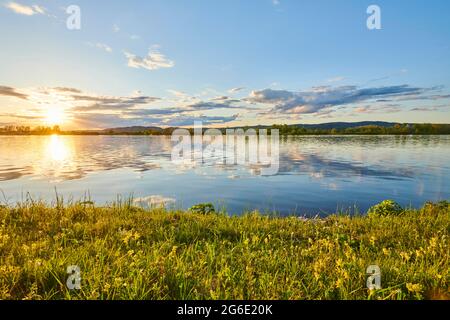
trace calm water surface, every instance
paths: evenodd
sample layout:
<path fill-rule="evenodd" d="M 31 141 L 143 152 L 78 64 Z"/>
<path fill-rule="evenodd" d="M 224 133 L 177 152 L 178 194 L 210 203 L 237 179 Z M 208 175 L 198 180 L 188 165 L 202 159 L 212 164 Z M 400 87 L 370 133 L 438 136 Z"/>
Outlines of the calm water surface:
<path fill-rule="evenodd" d="M 408 137 L 386 136 L 358 136 L 332 137 L 318 136 L 282 138 L 280 145 L 280 172 L 273 176 L 260 176 L 254 167 L 248 166 L 203 165 L 194 167 L 180 166 L 171 162 L 171 137 L 121 136 L 2 136 L 0 140 L 0 188 L 9 203 L 23 199 L 28 191 L 34 197 L 51 201 L 55 199 L 55 189 L 65 197 L 81 198 L 88 192 L 93 200 L 100 204 L 114 200 L 117 195 L 140 197 L 142 204 L 164 201 L 171 207 L 187 208 L 197 203 L 210 202 L 237 214 L 249 209 L 259 209 L 263 211 L 277 211 L 283 214 L 326 214 L 340 209 L 344 210 L 356 206 L 362 211 L 374 204 L 385 199 L 393 199 L 404 205 L 420 206 L 427 200 L 437 201 L 450 198 L 450 136 L 420 136 Z"/>

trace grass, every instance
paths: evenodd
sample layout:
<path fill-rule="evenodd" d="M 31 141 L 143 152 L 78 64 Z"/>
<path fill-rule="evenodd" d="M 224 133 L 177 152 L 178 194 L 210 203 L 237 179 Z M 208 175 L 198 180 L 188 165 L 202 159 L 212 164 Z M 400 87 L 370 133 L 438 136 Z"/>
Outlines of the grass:
<path fill-rule="evenodd" d="M 12 206 L 0 206 L 0 299 L 449 299 L 449 250 L 450 204 L 428 204 L 420 210 L 407 210 L 399 216 L 355 216 L 335 215 L 327 218 L 306 220 L 295 217 L 269 217 L 253 212 L 240 217 L 230 217 L 223 214 L 202 214 L 178 211 L 168 212 L 162 208 L 146 210 L 133 206 L 131 201 L 114 203 L 106 207 L 96 207 L 90 202 L 65 204 L 60 201 L 52 205 L 30 200 Z M 366 267 L 377 264 L 381 269 L 381 289 L 369 291 L 366 286 Z M 66 268 L 71 265 L 79 266 L 82 278 L 80 290 L 68 290 Z"/>

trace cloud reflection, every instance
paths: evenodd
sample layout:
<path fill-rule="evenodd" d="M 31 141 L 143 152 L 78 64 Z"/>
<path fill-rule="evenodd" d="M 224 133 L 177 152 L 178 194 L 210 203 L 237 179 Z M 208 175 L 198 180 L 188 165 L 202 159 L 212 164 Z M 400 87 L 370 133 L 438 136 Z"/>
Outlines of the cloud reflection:
<path fill-rule="evenodd" d="M 192 172 L 198 175 L 221 176 L 227 179 L 242 179 L 257 175 L 261 168 L 254 165 L 242 166 L 219 164 L 208 164 L 194 168 L 190 166 L 180 167 L 171 162 L 171 144 L 170 137 L 116 137 L 110 136 L 72 137 L 55 135 L 48 137 L 3 137 L 0 142 L 3 155 L 0 159 L 0 181 L 13 180 L 26 176 L 31 176 L 35 179 L 48 179 L 59 181 L 82 179 L 89 174 L 118 169 L 130 169 L 135 172 L 144 172 L 162 169 L 172 174 L 180 174 Z M 420 163 L 423 153 L 416 153 L 419 147 L 427 148 L 433 145 L 435 149 L 448 147 L 448 137 L 430 137 L 419 140 L 414 139 L 404 140 L 393 137 L 361 137 L 357 139 L 350 137 L 304 137 L 281 140 L 280 153 L 280 169 L 278 175 L 302 175 L 314 180 L 334 179 L 339 180 L 362 177 L 366 178 L 371 177 L 379 179 L 411 179 L 427 172 L 426 166 L 417 166 L 415 161 Z"/>

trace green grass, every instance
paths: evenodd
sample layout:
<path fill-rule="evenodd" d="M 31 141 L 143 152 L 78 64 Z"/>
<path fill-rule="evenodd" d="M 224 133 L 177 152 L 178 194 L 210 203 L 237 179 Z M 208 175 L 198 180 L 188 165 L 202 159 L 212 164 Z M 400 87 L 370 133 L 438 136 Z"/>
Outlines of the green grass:
<path fill-rule="evenodd" d="M 52 206 L 29 200 L 16 206 L 0 206 L 0 299 L 430 299 L 449 298 L 449 250 L 450 208 L 448 204 L 428 204 L 420 210 L 407 210 L 399 216 L 333 216 L 323 219 L 306 220 L 293 217 L 269 217 L 254 213 L 232 218 L 222 214 L 202 214 L 178 211 L 167 212 L 163 209 L 146 210 L 132 206 L 130 202 L 113 204 L 107 207 L 97 207 L 89 203 L 64 204 L 60 201 Z M 376 264 L 380 266 L 382 274 L 382 290 L 369 291 L 366 287 L 366 267 Z M 81 270 L 81 290 L 69 290 L 66 286 L 67 275 L 66 270 L 69 265 L 78 265 Z"/>

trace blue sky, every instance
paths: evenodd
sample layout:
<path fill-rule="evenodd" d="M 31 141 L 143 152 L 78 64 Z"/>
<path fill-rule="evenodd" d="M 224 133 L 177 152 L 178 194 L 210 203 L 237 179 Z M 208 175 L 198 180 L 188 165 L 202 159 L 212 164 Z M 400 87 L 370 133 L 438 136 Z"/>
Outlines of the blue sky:
<path fill-rule="evenodd" d="M 377 120 L 408 122 L 450 122 L 450 25 L 448 1 L 370 1 L 230 0 L 92 1 L 26 0 L 8 1 L 0 0 L 0 34 L 2 41 L 0 72 L 0 125 L 19 124 L 39 125 L 60 123 L 64 128 L 101 128 L 130 125 L 192 125 L 194 120 L 202 120 L 206 125 L 223 126 L 258 124 Z M 368 30 L 366 8 L 373 3 L 381 8 L 381 30 Z M 68 30 L 66 7 L 77 4 L 81 10 L 81 30 Z"/>

